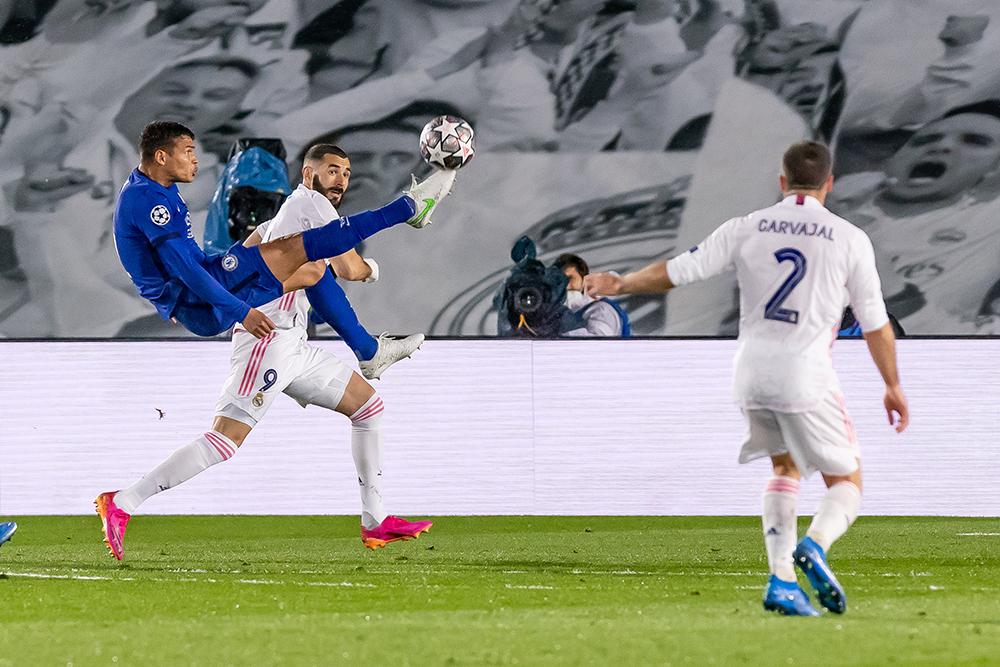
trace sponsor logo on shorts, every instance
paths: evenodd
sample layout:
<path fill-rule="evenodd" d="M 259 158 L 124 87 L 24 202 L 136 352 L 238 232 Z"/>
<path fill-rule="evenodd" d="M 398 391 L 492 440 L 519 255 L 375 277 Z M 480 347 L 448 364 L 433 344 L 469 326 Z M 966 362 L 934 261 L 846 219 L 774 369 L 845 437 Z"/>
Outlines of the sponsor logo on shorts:
<path fill-rule="evenodd" d="M 256 408 L 261 408 L 264 403 L 264 396 L 263 392 L 257 392 L 252 400 L 252 405 Z"/>
<path fill-rule="evenodd" d="M 231 254 L 227 254 L 222 258 L 221 263 L 223 269 L 230 272 L 235 270 L 238 266 L 239 262 L 237 257 Z"/>
<path fill-rule="evenodd" d="M 171 217 L 170 213 L 166 206 L 162 205 L 156 205 L 150 212 L 150 218 L 153 223 L 158 226 L 163 226 L 170 222 Z"/>

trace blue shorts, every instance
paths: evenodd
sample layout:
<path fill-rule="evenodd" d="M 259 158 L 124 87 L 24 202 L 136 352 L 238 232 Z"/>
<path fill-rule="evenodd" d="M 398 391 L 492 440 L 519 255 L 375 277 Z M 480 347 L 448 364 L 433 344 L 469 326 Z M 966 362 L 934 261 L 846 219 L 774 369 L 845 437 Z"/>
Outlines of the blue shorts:
<path fill-rule="evenodd" d="M 237 242 L 224 254 L 211 257 L 204 268 L 229 292 L 252 307 L 259 307 L 280 297 L 284 292 L 282 282 L 275 277 L 262 258 L 259 247 L 246 247 Z M 184 287 L 181 292 L 172 316 L 189 330 L 199 336 L 214 336 L 225 332 L 237 323 L 234 319 L 223 315 L 215 308 Z"/>

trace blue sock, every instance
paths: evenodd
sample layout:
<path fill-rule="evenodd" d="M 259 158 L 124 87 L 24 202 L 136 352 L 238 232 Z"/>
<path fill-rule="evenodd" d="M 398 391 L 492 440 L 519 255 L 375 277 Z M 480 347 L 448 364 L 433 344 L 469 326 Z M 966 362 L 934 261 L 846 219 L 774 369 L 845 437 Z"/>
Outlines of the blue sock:
<path fill-rule="evenodd" d="M 322 279 L 314 285 L 305 290 L 311 306 L 327 324 L 333 327 L 349 346 L 360 361 L 370 360 L 377 350 L 377 342 L 360 323 L 343 290 L 338 283 L 332 271 L 328 270 Z"/>
<path fill-rule="evenodd" d="M 406 196 L 401 196 L 389 204 L 378 209 L 363 212 L 335 220 L 325 226 L 305 231 L 302 236 L 307 259 L 313 261 L 334 257 L 355 247 L 365 239 L 384 229 L 409 220 L 416 212 L 413 200 Z"/>

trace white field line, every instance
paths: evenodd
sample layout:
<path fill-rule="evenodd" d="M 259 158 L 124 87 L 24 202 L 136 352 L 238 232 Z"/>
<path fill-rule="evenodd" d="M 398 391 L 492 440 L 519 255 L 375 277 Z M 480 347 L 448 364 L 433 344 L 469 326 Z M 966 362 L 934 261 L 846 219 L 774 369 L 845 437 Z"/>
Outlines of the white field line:
<path fill-rule="evenodd" d="M 956 536 L 981 537 L 987 536 L 992 537 L 1000 536 L 1000 532 L 969 532 L 965 533 L 957 533 Z"/>
<path fill-rule="evenodd" d="M 375 584 L 345 581 L 335 582 L 328 581 L 302 582 L 274 580 L 240 579 L 236 580 L 221 580 L 213 578 L 205 578 L 201 579 L 192 577 L 173 578 L 147 577 L 140 578 L 127 576 L 119 577 L 92 575 L 77 575 L 31 572 L 17 572 L 7 571 L 0 573 L 12 578 L 25 578 L 86 581 L 112 581 L 176 583 L 236 583 L 246 585 L 289 585 L 315 587 L 377 588 Z"/>

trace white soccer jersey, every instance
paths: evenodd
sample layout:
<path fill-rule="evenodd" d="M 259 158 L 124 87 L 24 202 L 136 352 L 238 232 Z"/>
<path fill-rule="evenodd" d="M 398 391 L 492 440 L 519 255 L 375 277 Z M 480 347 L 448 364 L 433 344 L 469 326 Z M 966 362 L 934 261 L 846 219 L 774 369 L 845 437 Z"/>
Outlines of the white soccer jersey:
<path fill-rule="evenodd" d="M 832 392 L 839 394 L 839 385 L 832 365 L 831 348 L 846 305 L 850 304 L 865 333 L 883 327 L 888 321 L 871 241 L 863 231 L 824 208 L 815 198 L 792 194 L 774 206 L 725 222 L 702 243 L 666 263 L 671 282 L 678 286 L 707 278 L 735 268 L 740 289 L 740 319 L 739 342 L 734 364 L 733 397 L 745 409 L 769 409 L 782 412 L 801 412 L 813 409 Z"/>
<path fill-rule="evenodd" d="M 262 242 L 268 242 L 287 236 L 323 226 L 340 217 L 335 208 L 325 196 L 300 184 L 285 201 L 272 219 L 258 226 L 257 230 L 261 237 Z M 305 332 L 308 324 L 308 300 L 301 290 L 285 294 L 258 309 L 271 319 L 278 330 L 302 329 L 300 333 Z M 243 329 L 239 324 L 236 329 Z"/>

